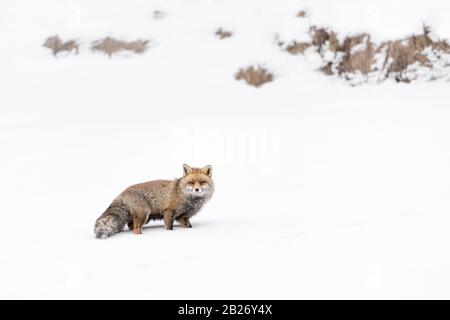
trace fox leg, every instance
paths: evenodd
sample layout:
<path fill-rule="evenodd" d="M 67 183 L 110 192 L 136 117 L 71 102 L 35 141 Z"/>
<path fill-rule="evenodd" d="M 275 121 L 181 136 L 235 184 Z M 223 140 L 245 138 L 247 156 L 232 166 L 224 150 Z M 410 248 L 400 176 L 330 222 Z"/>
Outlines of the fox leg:
<path fill-rule="evenodd" d="M 174 211 L 169 209 L 167 209 L 166 211 L 165 209 L 163 216 L 164 214 L 164 219 L 165 229 L 168 230 L 173 230 L 174 216 Z"/>
<path fill-rule="evenodd" d="M 133 214 L 133 221 L 128 224 L 129 228 L 132 229 L 135 234 L 142 234 L 142 226 L 145 224 L 149 214 L 143 211 L 141 212 L 137 212 Z"/>
<path fill-rule="evenodd" d="M 133 227 L 133 233 L 138 234 L 142 234 L 142 221 L 140 217 L 136 216 L 133 217 L 133 223 L 132 221 Z"/>
<path fill-rule="evenodd" d="M 192 228 L 192 226 L 189 220 L 189 217 L 187 216 L 180 216 L 182 217 L 178 217 L 176 220 L 182 227 L 187 228 Z"/>

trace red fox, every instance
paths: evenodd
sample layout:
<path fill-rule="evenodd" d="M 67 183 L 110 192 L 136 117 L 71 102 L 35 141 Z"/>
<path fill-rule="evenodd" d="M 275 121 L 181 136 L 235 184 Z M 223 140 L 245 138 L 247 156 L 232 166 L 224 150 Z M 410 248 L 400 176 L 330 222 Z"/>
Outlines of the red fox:
<path fill-rule="evenodd" d="M 142 234 L 142 226 L 152 220 L 163 219 L 167 230 L 173 230 L 174 220 L 178 222 L 182 227 L 191 228 L 190 218 L 197 213 L 212 196 L 214 192 L 214 183 L 212 179 L 212 167 L 209 165 L 202 168 L 192 168 L 184 163 L 183 168 L 184 174 L 181 178 L 173 180 L 156 180 L 133 185 L 124 190 L 119 196 L 115 198 L 111 204 L 101 216 L 96 220 L 94 232 L 97 238 L 104 239 L 124 230 L 125 225 L 136 234 Z"/>

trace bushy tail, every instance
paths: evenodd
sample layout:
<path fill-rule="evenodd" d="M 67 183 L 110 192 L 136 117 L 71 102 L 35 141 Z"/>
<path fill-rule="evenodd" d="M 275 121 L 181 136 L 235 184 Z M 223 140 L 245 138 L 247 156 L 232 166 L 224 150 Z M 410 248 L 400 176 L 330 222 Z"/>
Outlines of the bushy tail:
<path fill-rule="evenodd" d="M 122 204 L 112 203 L 100 217 L 96 220 L 94 232 L 95 232 L 96 238 L 104 239 L 122 231 L 124 227 L 127 223 L 131 221 L 131 218 L 129 214 L 128 210 L 125 205 Z"/>

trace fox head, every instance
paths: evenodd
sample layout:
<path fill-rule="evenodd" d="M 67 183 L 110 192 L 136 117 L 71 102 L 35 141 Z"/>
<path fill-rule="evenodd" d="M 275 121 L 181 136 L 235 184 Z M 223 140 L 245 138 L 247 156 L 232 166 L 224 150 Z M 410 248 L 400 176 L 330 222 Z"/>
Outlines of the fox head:
<path fill-rule="evenodd" d="M 184 176 L 179 180 L 179 185 L 181 189 L 184 194 L 196 197 L 208 198 L 211 197 L 214 190 L 214 184 L 212 178 L 212 166 L 208 165 L 202 168 L 193 168 L 185 164 L 184 163 L 183 168 Z"/>

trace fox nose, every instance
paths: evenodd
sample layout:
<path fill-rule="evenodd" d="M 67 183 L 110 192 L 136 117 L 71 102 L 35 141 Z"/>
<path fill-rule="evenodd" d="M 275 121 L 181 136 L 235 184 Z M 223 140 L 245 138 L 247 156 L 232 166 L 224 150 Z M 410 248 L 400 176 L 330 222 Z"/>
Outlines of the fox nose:
<path fill-rule="evenodd" d="M 198 188 L 193 189 L 196 191 L 194 192 L 199 192 L 201 190 Z"/>

